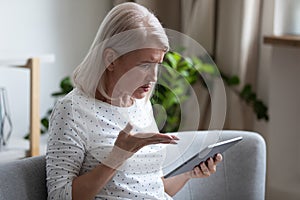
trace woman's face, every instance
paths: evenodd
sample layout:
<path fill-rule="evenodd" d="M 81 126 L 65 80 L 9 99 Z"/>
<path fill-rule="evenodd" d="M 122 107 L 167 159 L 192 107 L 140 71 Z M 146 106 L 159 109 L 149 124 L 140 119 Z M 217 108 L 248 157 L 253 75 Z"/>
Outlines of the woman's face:
<path fill-rule="evenodd" d="M 165 51 L 158 49 L 152 49 L 142 49 L 133 51 L 126 54 L 118 58 L 113 64 L 113 70 L 109 72 L 110 76 L 109 80 L 112 87 L 112 96 L 122 93 L 128 95 L 132 96 L 134 98 L 140 99 L 146 96 L 149 91 L 151 91 L 151 87 L 154 87 L 154 84 L 157 80 L 157 74 L 158 66 L 163 60 L 164 55 Z"/>

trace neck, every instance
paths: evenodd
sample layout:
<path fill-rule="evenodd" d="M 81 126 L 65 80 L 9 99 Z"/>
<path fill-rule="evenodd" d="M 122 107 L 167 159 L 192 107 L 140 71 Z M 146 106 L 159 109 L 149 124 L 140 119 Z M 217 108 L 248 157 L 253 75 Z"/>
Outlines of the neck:
<path fill-rule="evenodd" d="M 109 98 L 104 97 L 99 91 L 100 90 L 96 90 L 95 98 L 102 101 L 110 104 L 115 106 L 122 107 L 128 107 L 134 104 L 134 100 L 131 96 L 127 95 L 116 95 L 114 91 L 114 96 L 118 96 L 113 98 L 111 93 L 107 92 L 105 93 L 107 94 Z"/>
<path fill-rule="evenodd" d="M 107 71 L 105 71 L 105 76 L 101 78 L 99 84 L 104 83 L 105 96 L 99 92 L 101 91 L 97 89 L 96 91 L 95 98 L 115 106 L 124 107 L 128 107 L 132 105 L 133 105 L 134 101 L 133 97 L 127 93 L 121 90 L 116 86 L 117 80 L 115 80 L 113 76 Z"/>

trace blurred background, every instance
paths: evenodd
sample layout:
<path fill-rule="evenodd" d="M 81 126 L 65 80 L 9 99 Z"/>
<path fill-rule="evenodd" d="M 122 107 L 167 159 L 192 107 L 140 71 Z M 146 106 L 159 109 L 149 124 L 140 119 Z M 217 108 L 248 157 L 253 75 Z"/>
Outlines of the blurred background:
<path fill-rule="evenodd" d="M 258 120 L 252 107 L 248 105 L 233 90 L 226 88 L 227 104 L 227 112 L 224 129 L 251 130 L 259 133 L 266 139 L 268 156 L 267 177 L 267 200 L 287 199 L 292 200 L 300 199 L 300 136 L 298 128 L 300 121 L 300 92 L 298 86 L 300 82 L 298 76 L 300 72 L 300 47 L 299 43 L 300 27 L 300 0 L 294 0 L 139 0 L 134 1 L 141 4 L 152 10 L 160 20 L 164 27 L 178 31 L 188 35 L 201 44 L 212 57 L 220 70 L 229 76 L 239 76 L 240 85 L 235 86 L 235 90 L 242 90 L 244 85 L 251 84 L 252 89 L 260 100 L 265 103 L 268 108 L 269 121 L 262 119 Z M 59 90 L 59 83 L 65 76 L 69 76 L 84 57 L 92 42 L 102 20 L 113 6 L 126 1 L 118 0 L 29 0 L 25 1 L 15 0 L 0 0 L 0 60 L 20 56 L 52 56 L 56 58 L 50 62 L 42 62 L 40 76 L 41 108 L 40 112 L 41 118 L 56 101 L 50 94 Z M 0 87 L 6 88 L 13 126 L 12 138 L 22 138 L 29 130 L 29 73 L 24 69 L 0 67 Z M 267 39 L 276 35 L 274 43 Z"/>

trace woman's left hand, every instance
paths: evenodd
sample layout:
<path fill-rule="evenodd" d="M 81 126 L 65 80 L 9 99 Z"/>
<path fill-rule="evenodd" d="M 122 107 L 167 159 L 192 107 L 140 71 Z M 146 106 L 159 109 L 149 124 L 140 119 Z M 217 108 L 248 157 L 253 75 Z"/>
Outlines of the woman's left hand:
<path fill-rule="evenodd" d="M 217 154 L 213 157 L 215 158 L 210 158 L 205 162 L 201 163 L 192 170 L 188 172 L 174 176 L 166 178 L 162 178 L 166 192 L 171 196 L 175 195 L 185 184 L 188 181 L 192 178 L 203 178 L 208 177 L 214 173 L 216 172 L 216 167 L 218 163 L 222 161 L 222 156 L 221 154 Z"/>
<path fill-rule="evenodd" d="M 215 158 L 210 158 L 205 162 L 200 163 L 199 165 L 189 172 L 187 172 L 190 178 L 201 178 L 208 177 L 216 172 L 216 167 L 218 163 L 222 161 L 222 156 L 221 154 L 217 154 L 213 157 Z"/>

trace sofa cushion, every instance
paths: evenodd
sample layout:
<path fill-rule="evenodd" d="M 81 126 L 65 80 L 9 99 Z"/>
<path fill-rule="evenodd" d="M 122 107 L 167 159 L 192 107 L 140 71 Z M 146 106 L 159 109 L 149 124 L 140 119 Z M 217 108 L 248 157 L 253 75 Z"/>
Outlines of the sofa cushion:
<path fill-rule="evenodd" d="M 25 200 L 46 200 L 47 198 L 46 182 L 45 163 L 45 156 L 37 156 L 39 157 L 34 157 L 16 161 L 0 165 L 0 175 L 1 179 L 0 184 L 0 200 L 16 200 L 20 199 Z"/>

